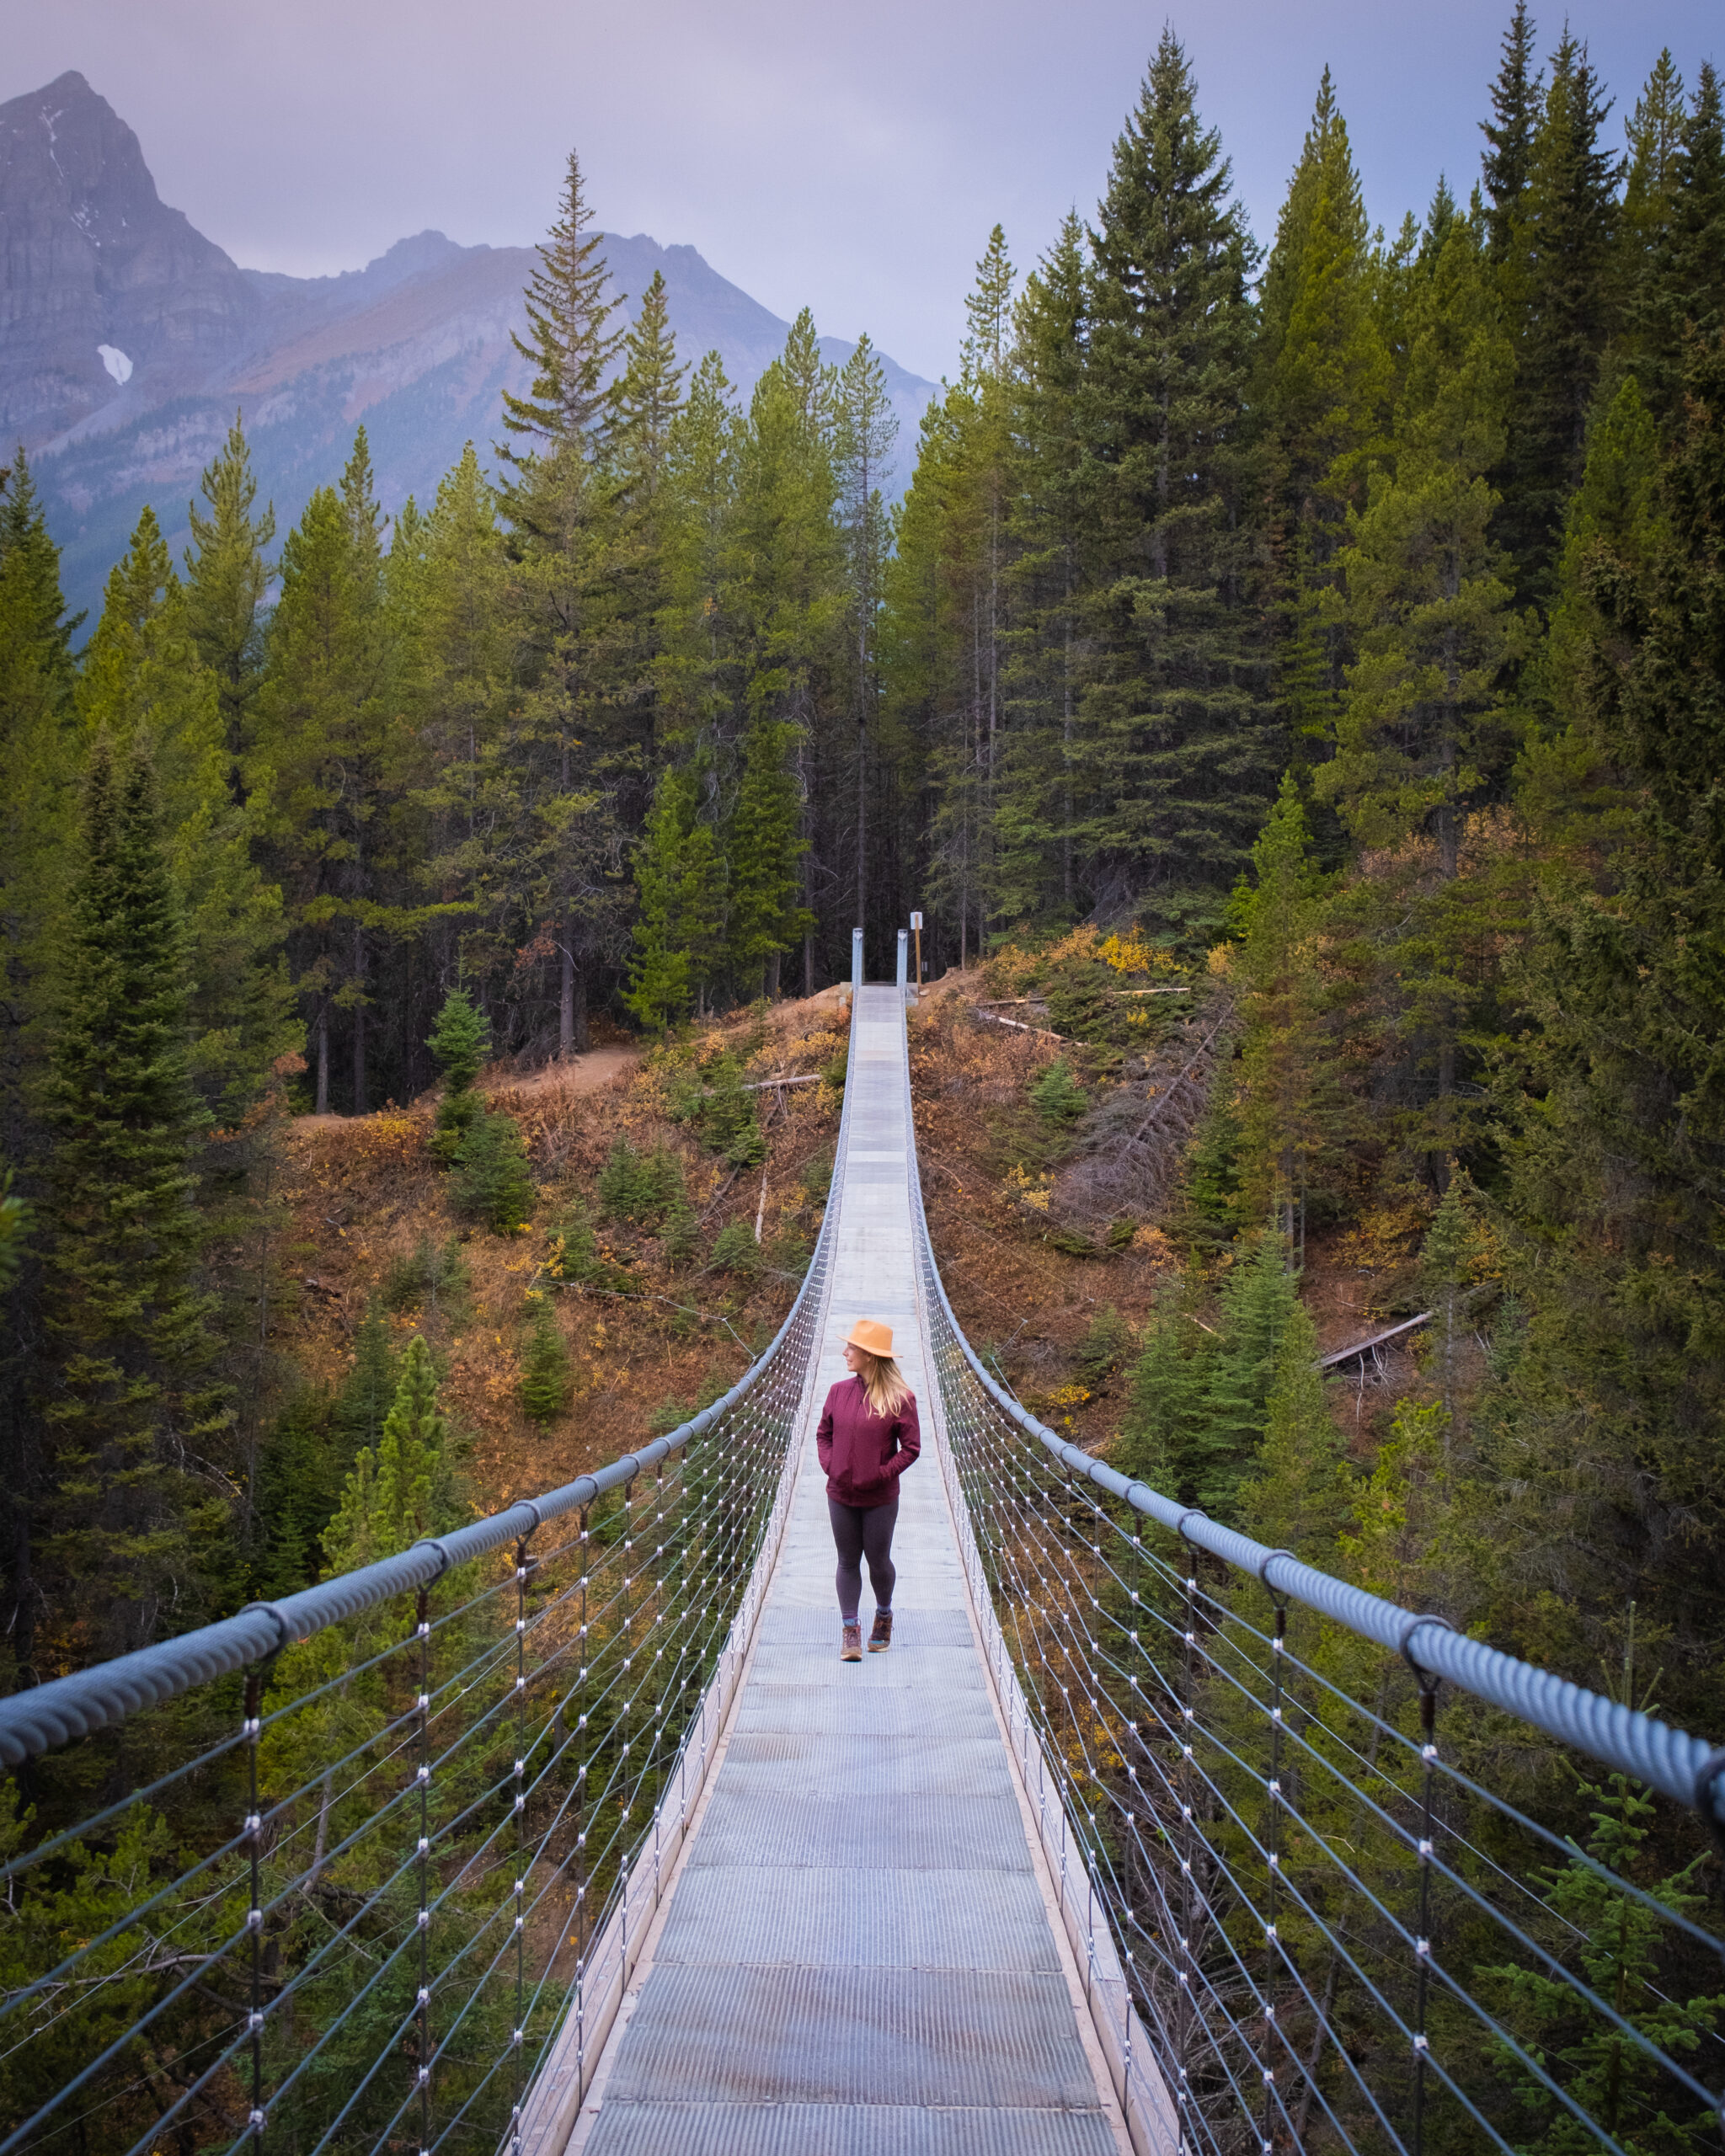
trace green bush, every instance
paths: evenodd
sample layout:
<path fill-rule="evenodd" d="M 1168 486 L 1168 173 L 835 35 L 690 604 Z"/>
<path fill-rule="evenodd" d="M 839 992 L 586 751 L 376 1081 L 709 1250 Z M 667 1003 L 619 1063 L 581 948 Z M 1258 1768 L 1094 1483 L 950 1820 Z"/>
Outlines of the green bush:
<path fill-rule="evenodd" d="M 1049 1123 L 1068 1124 L 1083 1114 L 1089 1104 L 1088 1097 L 1074 1075 L 1065 1058 L 1059 1056 L 1029 1088 L 1029 1098 L 1040 1114 Z"/>
<path fill-rule="evenodd" d="M 651 1228 L 668 1212 L 686 1201 L 682 1166 L 676 1155 L 662 1146 L 645 1152 L 638 1151 L 626 1138 L 617 1139 L 601 1170 L 597 1187 L 601 1207 L 606 1217 Z"/>
<path fill-rule="evenodd" d="M 674 1203 L 665 1219 L 663 1232 L 663 1248 L 669 1262 L 681 1269 L 691 1264 L 700 1251 L 699 1218 L 685 1200 Z"/>
<path fill-rule="evenodd" d="M 1124 1363 L 1131 1350 L 1131 1339 L 1129 1329 L 1115 1305 L 1109 1305 L 1097 1312 L 1073 1355 L 1075 1372 L 1086 1386 L 1097 1389 Z"/>
<path fill-rule="evenodd" d="M 704 1145 L 734 1167 L 757 1166 L 766 1158 L 766 1141 L 759 1123 L 756 1096 L 745 1088 L 740 1059 L 726 1051 L 709 1057 L 697 1070 L 672 1086 L 669 1111 L 676 1120 L 692 1124 Z"/>
<path fill-rule="evenodd" d="M 523 1350 L 518 1392 L 526 1414 L 543 1428 L 563 1412 L 569 1401 L 571 1374 L 569 1358 L 549 1293 L 541 1290 L 530 1291 L 526 1340 Z"/>
<path fill-rule="evenodd" d="M 762 1257 L 750 1223 L 739 1219 L 723 1228 L 716 1240 L 710 1264 L 712 1269 L 751 1278 L 760 1272 Z"/>
<path fill-rule="evenodd" d="M 825 1146 L 799 1171 L 798 1184 L 809 1203 L 824 1205 L 829 1197 L 834 1166 L 834 1149 Z"/>
<path fill-rule="evenodd" d="M 465 990 L 457 989 L 446 996 L 427 1043 L 451 1093 L 470 1091 L 490 1048 L 489 1021 L 476 1008 Z"/>
<path fill-rule="evenodd" d="M 451 1193 L 457 1209 L 501 1235 L 516 1234 L 529 1224 L 537 1195 L 528 1169 L 524 1145 L 518 1126 L 509 1115 L 487 1111 L 475 1118 L 457 1150 Z"/>
<path fill-rule="evenodd" d="M 455 1163 L 476 1118 L 483 1112 L 483 1104 L 472 1087 L 491 1044 L 489 1020 L 474 1006 L 464 990 L 457 990 L 445 1000 L 432 1034 L 426 1040 L 445 1081 L 446 1089 L 428 1145 L 434 1156 L 447 1166 Z"/>
<path fill-rule="evenodd" d="M 812 1253 L 809 1245 L 794 1229 L 788 1229 L 774 1239 L 768 1251 L 768 1261 L 772 1269 L 800 1281 L 806 1272 Z"/>
<path fill-rule="evenodd" d="M 385 1308 L 396 1312 L 419 1308 L 447 1316 L 464 1305 L 471 1278 L 457 1241 L 452 1237 L 439 1248 L 429 1236 L 421 1235 L 410 1255 L 396 1257 L 387 1267 L 380 1295 Z"/>

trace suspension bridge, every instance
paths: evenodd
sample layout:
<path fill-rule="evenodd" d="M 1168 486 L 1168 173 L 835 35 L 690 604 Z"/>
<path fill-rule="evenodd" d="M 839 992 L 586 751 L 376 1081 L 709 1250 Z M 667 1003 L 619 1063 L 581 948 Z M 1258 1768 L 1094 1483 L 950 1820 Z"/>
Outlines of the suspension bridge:
<path fill-rule="evenodd" d="M 0 1956 L 0 2153 L 494 2150 L 511 2156 L 1154 2153 L 1717 2148 L 1725 2067 L 1725 1951 L 1706 1857 L 1725 1832 L 1725 1752 L 1273 1550 L 1117 1474 L 1035 1422 L 985 1367 L 952 1315 L 924 1221 L 911 1116 L 902 941 L 898 986 L 863 985 L 858 945 L 843 1118 L 821 1239 L 784 1328 L 733 1390 L 676 1432 L 562 1489 L 215 1626 L 0 1701 L 0 1753 L 27 1805 L 8 1828 Z M 859 1313 L 885 1320 L 924 1412 L 925 1456 L 902 1485 L 892 1651 L 841 1665 L 814 1417 Z M 1581 1782 L 1580 1837 L 1535 1817 Z M 1678 1852 L 1655 1877 L 1642 1847 Z"/>

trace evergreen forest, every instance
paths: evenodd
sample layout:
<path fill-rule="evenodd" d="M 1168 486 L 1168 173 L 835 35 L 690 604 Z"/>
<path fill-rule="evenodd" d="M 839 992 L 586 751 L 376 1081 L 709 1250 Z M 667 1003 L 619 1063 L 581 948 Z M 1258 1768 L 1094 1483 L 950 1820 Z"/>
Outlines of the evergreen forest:
<path fill-rule="evenodd" d="M 1479 173 L 1436 177 L 1424 216 L 1374 227 L 1327 74 L 1268 244 L 1250 232 L 1182 45 L 1165 32 L 1114 148 L 1103 198 L 1022 273 L 997 227 L 982 243 L 959 369 L 903 442 L 868 339 L 834 369 L 806 311 L 745 400 L 713 355 L 677 351 L 660 282 L 618 309 L 574 156 L 526 300 L 530 383 L 425 501 L 381 515 L 364 435 L 287 532 L 258 495 L 241 418 L 206 472 L 180 561 L 147 510 L 93 622 L 67 616 L 54 547 L 22 451 L 0 493 L 0 1268 L 4 1684 L 22 1686 L 207 1620 L 287 1579 L 270 1524 L 270 1420 L 292 1390 L 275 1338 L 280 1133 L 291 1116 L 362 1117 L 445 1086 L 433 1140 L 495 1233 L 527 1224 L 534 1185 L 518 1132 L 473 1090 L 486 1059 L 543 1064 L 622 1027 L 651 1039 L 848 979 L 853 924 L 880 979 L 913 908 L 932 975 L 1111 936 L 1211 986 L 1228 1022 L 1167 1227 L 1180 1262 L 1144 1339 L 1119 1457 L 1269 1539 L 1343 1563 L 1354 1505 L 1298 1296 L 1307 1239 L 1407 1250 L 1437 1345 L 1370 1489 L 1419 1528 L 1421 1566 L 1396 1587 L 1589 1684 L 1617 1664 L 1628 1609 L 1663 1711 L 1718 1734 L 1725 1632 L 1725 113 L 1713 68 L 1684 82 L 1668 53 L 1620 104 L 1568 31 L 1547 40 L 1519 0 L 1486 105 Z M 382 1432 L 398 1373 L 362 1341 L 344 1407 L 354 1445 Z M 371 1547 L 354 1485 L 328 1492 L 323 1561 Z M 1092 1070 L 1060 1066 L 1039 1106 L 1051 1125 L 1082 1116 Z M 560 1348 L 542 1315 L 529 1374 L 547 1415 L 561 1397 Z M 405 1380 L 429 1428 L 433 1385 L 422 1348 Z"/>

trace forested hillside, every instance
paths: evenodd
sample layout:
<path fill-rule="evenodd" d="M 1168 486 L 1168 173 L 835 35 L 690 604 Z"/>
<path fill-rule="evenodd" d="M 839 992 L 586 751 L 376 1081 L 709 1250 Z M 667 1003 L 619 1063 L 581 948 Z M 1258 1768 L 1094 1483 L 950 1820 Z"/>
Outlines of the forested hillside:
<path fill-rule="evenodd" d="M 1182 48 L 1165 34 L 1115 149 L 1104 199 L 1021 279 L 996 228 L 979 264 L 961 371 L 927 412 L 900 507 L 881 486 L 897 427 L 872 347 L 829 367 L 806 312 L 744 403 L 714 355 L 677 352 L 656 280 L 631 323 L 614 315 L 576 160 L 528 296 L 530 389 L 499 411 L 500 486 L 470 449 L 430 499 L 381 516 L 364 430 L 291 531 L 278 531 L 238 427 L 206 476 L 182 561 L 147 510 L 93 622 L 72 621 L 24 455 L 0 499 L 0 726 L 3 730 L 4 1418 L 10 1682 L 201 1621 L 276 1577 L 268 1475 L 337 1428 L 273 1330 L 294 1238 L 294 1117 L 386 1118 L 472 1234 L 519 1237 L 523 1289 L 558 1263 L 553 1228 L 605 1276 L 561 1161 L 499 1087 L 617 1027 L 654 1038 L 847 978 L 853 922 L 879 975 L 913 907 L 933 973 L 986 963 L 989 995 L 1025 996 L 1063 1053 L 981 1157 L 1015 1233 L 1132 1279 L 1075 1351 L 1120 1412 L 1088 1434 L 1169 1487 L 1343 1567 L 1370 1541 L 1373 1581 L 1594 1682 L 1634 1620 L 1666 1710 L 1717 1722 L 1716 1657 L 1725 1630 L 1724 1262 L 1725 1006 L 1725 148 L 1718 79 L 1658 61 L 1620 130 L 1584 49 L 1566 33 L 1544 50 L 1518 7 L 1491 93 L 1481 174 L 1437 178 L 1425 219 L 1373 229 L 1327 76 L 1268 249 L 1247 231 Z M 758 1166 L 739 1062 L 724 1045 L 675 1049 L 665 1096 L 697 1149 L 606 1201 L 676 1274 L 696 1159 Z M 1402 1411 L 1341 1435 L 1313 1369 L 1311 1302 L 1345 1276 L 1362 1324 L 1431 1312 Z M 1394 1577 L 1360 1523 L 1362 1505 L 1395 1517 Z M 422 1297 L 463 1262 L 426 1249 Z"/>

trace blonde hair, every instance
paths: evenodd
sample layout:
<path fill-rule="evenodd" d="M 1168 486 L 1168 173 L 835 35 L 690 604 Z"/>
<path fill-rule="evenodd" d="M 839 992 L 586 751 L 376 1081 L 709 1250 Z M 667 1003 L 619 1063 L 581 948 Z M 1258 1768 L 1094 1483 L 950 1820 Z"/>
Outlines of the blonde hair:
<path fill-rule="evenodd" d="M 861 1365 L 857 1373 L 873 1412 L 884 1417 L 898 1414 L 913 1396 L 895 1358 L 879 1357 L 852 1343 Z"/>

